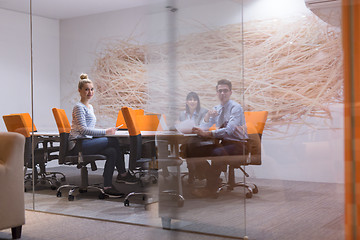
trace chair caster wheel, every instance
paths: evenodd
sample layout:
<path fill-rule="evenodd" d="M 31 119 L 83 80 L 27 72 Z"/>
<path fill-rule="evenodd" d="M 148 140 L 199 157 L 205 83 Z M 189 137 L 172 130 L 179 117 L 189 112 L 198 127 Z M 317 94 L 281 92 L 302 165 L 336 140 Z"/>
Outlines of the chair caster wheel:
<path fill-rule="evenodd" d="M 252 194 L 253 196 L 252 192 L 247 192 L 246 194 L 246 198 L 252 198 Z"/>
<path fill-rule="evenodd" d="M 73 195 L 69 195 L 68 197 L 68 201 L 74 201 L 74 196 Z"/>
<path fill-rule="evenodd" d="M 100 199 L 105 199 L 106 195 L 102 193 L 100 193 L 98 197 Z"/>
<path fill-rule="evenodd" d="M 124 201 L 124 206 L 129 206 L 129 200 L 127 199 L 125 200 Z"/>
<path fill-rule="evenodd" d="M 258 188 L 255 186 L 254 190 L 253 188 L 253 193 L 256 194 L 258 193 Z"/>
<path fill-rule="evenodd" d="M 59 190 L 56 195 L 57 197 L 61 197 L 62 195 L 62 194 Z"/>

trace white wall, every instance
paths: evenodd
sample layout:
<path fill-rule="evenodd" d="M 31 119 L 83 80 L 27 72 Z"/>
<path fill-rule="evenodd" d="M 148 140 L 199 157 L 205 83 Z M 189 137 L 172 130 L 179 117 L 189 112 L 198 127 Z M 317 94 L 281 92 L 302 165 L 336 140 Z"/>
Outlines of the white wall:
<path fill-rule="evenodd" d="M 1 116 L 16 112 L 29 112 L 31 109 L 30 82 L 30 42 L 29 19 L 27 15 L 6 10 L 0 9 L 0 50 L 1 54 L 0 59 L 0 72 L 1 74 L 0 81 L 2 88 L 2 92 L 0 95 L 0 100 L 1 104 L 0 113 Z M 6 128 L 2 119 L 0 120 L 0 131 L 6 131 Z"/>
<path fill-rule="evenodd" d="M 287 137 L 282 134 L 270 134 L 265 131 L 263 136 L 262 155 L 262 165 L 249 167 L 248 170 L 254 176 L 261 178 L 282 179 L 302 181 L 329 182 L 344 183 L 344 133 L 343 110 L 343 104 L 335 104 L 331 106 L 332 120 L 314 119 L 310 119 L 311 125 L 291 126 L 287 129 L 288 126 L 284 126 L 280 129 L 287 132 Z"/>
<path fill-rule="evenodd" d="M 251 0 L 244 0 L 244 22 L 255 20 L 260 20 L 276 18 L 287 18 L 293 16 L 309 13 L 311 11 L 306 8 L 305 1 L 303 0 L 255 0 L 257 1 Z"/>
<path fill-rule="evenodd" d="M 0 71 L 1 75 L 0 82 L 3 88 L 0 98 L 1 103 L 0 115 L 23 112 L 27 112 L 31 113 L 31 100 L 30 45 L 30 26 L 29 15 L 12 11 L 0 9 Z M 52 115 L 51 108 L 60 105 L 59 48 L 59 21 L 33 16 L 33 51 L 34 73 L 34 121 L 37 129 L 46 131 L 51 129 L 56 130 L 55 122 Z M 6 127 L 1 119 L 0 124 L 0 131 L 6 131 Z"/>
<path fill-rule="evenodd" d="M 282 130 L 287 133 L 269 134 L 264 131 L 263 140 L 263 165 L 249 168 L 249 172 L 259 178 L 325 182 L 343 182 L 344 176 L 343 158 L 344 154 L 343 137 L 343 105 L 333 105 L 331 109 L 333 119 L 326 121 L 312 118 L 312 125 L 300 125 L 283 126 Z M 74 103 L 79 98 L 76 90 L 78 78 L 81 72 L 90 72 L 97 52 L 103 47 L 99 43 L 106 39 L 112 39 L 132 37 L 138 42 L 163 42 L 167 40 L 168 22 L 168 12 L 162 9 L 135 8 L 114 12 L 60 21 L 60 34 L 61 92 L 61 107 L 65 109 L 69 117 Z M 242 18 L 240 5 L 230 1 L 212 1 L 211 5 L 199 5 L 187 8 L 179 8 L 177 18 L 177 34 L 185 34 L 202 30 L 201 23 L 207 23 L 210 27 L 240 22 Z M 302 14 L 307 14 L 311 12 L 306 8 L 303 0 L 259 0 L 255 1 L 248 0 L 244 2 L 244 21 L 287 17 Z M 198 25 L 194 24 L 197 20 Z"/>
<path fill-rule="evenodd" d="M 131 35 L 136 37 L 138 41 L 141 41 L 141 34 L 144 30 L 142 20 L 147 10 L 143 8 L 134 8 L 129 10 L 89 16 L 65 20 L 60 20 L 60 65 L 61 75 L 61 108 L 65 109 L 70 121 L 72 108 L 75 102 L 79 100 L 77 89 L 77 84 L 81 73 L 90 73 L 97 53 L 101 48 L 98 43 L 104 40 L 108 40 L 127 37 Z M 96 79 L 91 79 L 95 81 Z"/>

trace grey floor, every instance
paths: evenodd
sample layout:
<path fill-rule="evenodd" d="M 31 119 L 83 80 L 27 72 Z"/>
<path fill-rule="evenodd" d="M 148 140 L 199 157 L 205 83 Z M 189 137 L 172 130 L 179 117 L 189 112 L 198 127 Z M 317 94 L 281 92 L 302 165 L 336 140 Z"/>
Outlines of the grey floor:
<path fill-rule="evenodd" d="M 205 183 L 200 181 L 191 186 L 186 183 L 186 177 L 183 185 L 185 201 L 184 206 L 179 208 L 176 204 L 171 204 L 164 210 L 163 206 L 160 210 L 157 201 L 158 184 L 145 184 L 145 188 L 138 186 L 130 186 L 122 184 L 116 184 L 117 188 L 127 193 L 135 189 L 140 191 L 147 190 L 154 193 L 151 200 L 155 202 L 144 207 L 142 199 L 137 197 L 130 199 L 130 207 L 125 207 L 122 199 L 112 199 L 98 200 L 98 192 L 92 192 L 77 194 L 74 201 L 68 201 L 65 192 L 61 198 L 56 197 L 56 191 L 50 189 L 48 185 L 37 184 L 34 197 L 29 190 L 25 195 L 26 199 L 26 209 L 32 209 L 35 205 L 35 210 L 60 214 L 70 215 L 109 221 L 116 223 L 131 224 L 141 227 L 161 230 L 162 225 L 160 216 L 172 216 L 171 228 L 176 232 L 199 235 L 217 239 L 228 238 L 238 238 L 247 236 L 251 239 L 335 239 L 344 239 L 344 188 L 342 184 L 271 180 L 263 179 L 248 179 L 247 181 L 257 183 L 260 192 L 251 198 L 246 200 L 243 189 L 238 188 L 231 192 L 223 191 L 218 198 L 197 199 L 191 196 L 190 191 L 193 187 L 198 187 Z M 57 167 L 48 170 L 60 170 L 66 173 L 68 182 L 77 182 L 79 171 L 75 168 Z M 101 170 L 90 173 L 90 179 L 92 183 L 102 182 Z M 160 181 L 159 186 L 164 183 Z"/>
<path fill-rule="evenodd" d="M 227 238 L 194 233 L 166 230 L 160 228 L 114 222 L 82 218 L 69 216 L 32 211 L 26 210 L 25 213 L 26 222 L 22 229 L 22 240 L 100 240 L 119 240 L 126 239 L 130 240 L 137 239 L 145 240 L 149 239 L 164 240 L 174 239 L 179 240 L 208 240 L 225 239 Z M 0 231 L 0 240 L 6 240 L 11 239 L 11 229 L 7 229 Z"/>

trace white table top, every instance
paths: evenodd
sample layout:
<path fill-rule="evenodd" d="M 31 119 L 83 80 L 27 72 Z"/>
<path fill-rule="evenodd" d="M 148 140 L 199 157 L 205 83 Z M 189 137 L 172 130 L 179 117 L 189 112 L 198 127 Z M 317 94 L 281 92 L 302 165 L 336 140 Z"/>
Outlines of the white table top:
<path fill-rule="evenodd" d="M 158 136 L 156 135 L 163 136 L 183 136 L 187 137 L 187 136 L 191 137 L 192 136 L 196 136 L 196 134 L 183 134 L 179 132 L 171 131 L 141 131 L 142 136 Z M 59 133 L 54 131 L 51 131 L 47 132 L 33 132 L 34 136 L 59 136 Z M 128 137 L 129 135 L 128 131 L 116 131 L 115 135 L 109 135 L 109 137 Z"/>

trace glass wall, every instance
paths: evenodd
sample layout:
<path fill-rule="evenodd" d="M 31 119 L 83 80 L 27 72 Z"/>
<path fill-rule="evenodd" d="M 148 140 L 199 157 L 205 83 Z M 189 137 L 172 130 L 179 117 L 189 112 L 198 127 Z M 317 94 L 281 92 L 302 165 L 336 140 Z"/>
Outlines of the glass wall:
<path fill-rule="evenodd" d="M 176 229 L 199 232 L 221 236 L 242 237 L 246 235 L 245 222 L 245 202 L 246 198 L 243 190 L 237 192 L 232 196 L 223 191 L 205 198 L 199 198 L 194 195 L 208 185 L 206 177 L 210 161 L 222 162 L 227 160 L 222 156 L 208 157 L 212 154 L 209 150 L 209 156 L 201 155 L 203 147 L 215 145 L 213 140 L 191 135 L 193 126 L 205 126 L 202 122 L 206 112 L 219 104 L 218 95 L 216 91 L 217 82 L 221 79 L 229 79 L 232 83 L 232 99 L 244 106 L 243 81 L 242 4 L 231 1 L 173 1 L 159 8 L 152 8 L 148 16 L 149 56 L 149 99 L 146 106 L 151 112 L 164 113 L 168 129 L 173 131 L 173 137 L 158 131 L 157 138 L 160 165 L 159 176 L 159 212 L 163 225 Z M 194 100 L 200 106 L 196 111 L 195 116 L 191 117 L 191 108 Z M 174 159 L 180 154 L 181 163 L 174 163 Z M 222 182 L 226 182 L 225 175 L 221 173 Z M 186 135 L 176 136 L 176 132 Z"/>
<path fill-rule="evenodd" d="M 56 15 L 61 6 L 54 4 L 44 13 L 45 2 L 12 0 L 19 5 L 9 5 L 9 1 L 0 1 L 1 38 L 5 45 L 0 45 L 5 57 L 0 57 L 5 86 L 4 99 L 18 99 L 1 108 L 2 115 L 17 113 L 29 113 L 36 127 L 31 139 L 33 161 L 28 167 L 29 178 L 37 181 L 26 181 L 25 209 L 174 229 L 174 238 L 177 231 L 188 231 L 220 237 L 247 237 L 251 239 L 344 239 L 344 94 L 341 16 L 340 3 L 316 3 L 300 0 L 260 0 L 254 1 L 222 0 L 156 1 L 148 5 L 86 14 L 72 14 L 72 6 L 66 6 L 68 15 Z M 119 112 L 123 106 L 144 110 L 145 115 L 157 119 L 156 133 L 142 132 L 142 140 L 156 149 L 156 161 L 150 163 L 151 175 L 145 175 L 141 184 L 125 184 L 116 181 L 122 166 L 115 168 L 111 184 L 123 194 L 134 192 L 144 193 L 126 198 L 104 197 L 101 191 L 92 189 L 75 191 L 69 195 L 69 188 L 56 190 L 62 184 L 80 185 L 87 182 L 103 188 L 105 161 L 96 161 L 96 170 L 89 165 L 87 173 L 75 164 L 64 164 L 59 158 L 59 130 L 52 108 L 63 109 L 71 124 L 73 120 L 73 108 L 82 99 L 77 88 L 81 73 L 86 73 L 91 80 L 95 91 L 91 101 L 96 117 L 96 128 L 103 129 L 119 126 Z M 203 110 L 217 110 L 224 92 L 217 92 L 217 82 L 222 79 L 230 80 L 233 85 L 228 97 L 241 105 L 246 123 L 247 140 L 245 154 L 225 157 L 199 157 L 191 154 L 208 145 L 215 143 L 213 138 L 200 138 L 192 133 L 192 127 L 199 125 L 186 111 L 196 95 Z M 227 163 L 220 173 L 216 194 L 199 196 L 198 190 L 209 186 L 209 172 L 218 162 Z M 114 138 L 125 152 L 125 168 L 130 166 L 128 133 L 124 125 Z M 144 146 L 142 157 L 153 157 Z M 10 30 L 5 23 L 12 21 L 15 25 Z M 240 126 L 236 126 L 231 133 L 241 131 Z M 39 151 L 44 145 L 44 140 L 48 149 Z M 183 121 L 181 114 L 192 121 Z M 34 175 L 32 169 L 38 169 Z"/>
<path fill-rule="evenodd" d="M 247 181 L 255 183 L 260 191 L 247 201 L 246 208 L 247 235 L 257 239 L 282 239 L 286 238 L 297 239 L 344 239 L 344 136 L 343 73 L 341 37 L 341 3 L 305 3 L 301 1 L 251 1 L 244 3 L 244 67 L 245 101 L 246 109 L 252 111 L 266 110 L 268 114 L 261 140 L 261 165 L 245 167 L 250 176 Z"/>
<path fill-rule="evenodd" d="M 21 113 L 26 112 L 31 113 L 32 106 L 31 75 L 30 69 L 31 63 L 30 33 L 31 35 L 29 16 L 30 6 L 28 1 L 0 1 L 0 22 L 1 42 L 0 46 L 1 56 L 0 72 L 3 74 L 0 80 L 4 90 L 1 98 L 3 104 L 0 110 L 1 116 L 17 113 Z M 25 203 L 26 207 L 32 207 L 32 186 L 31 181 L 27 181 Z M 26 154 L 27 160 L 27 167 L 32 169 L 31 156 L 31 152 L 30 131 L 25 135 L 28 137 Z M 0 131 L 8 131 L 2 117 Z M 9 10 L 15 6 L 20 10 L 16 11 Z M 18 100 L 14 101 L 14 96 L 21 96 Z M 32 179 L 31 175 L 29 175 L 25 178 Z M 26 172 L 31 173 L 31 171 Z"/>

